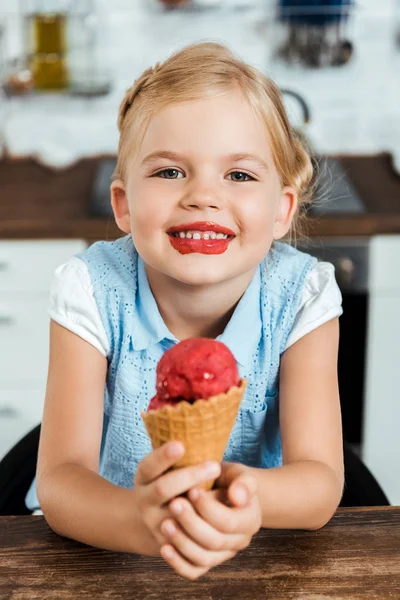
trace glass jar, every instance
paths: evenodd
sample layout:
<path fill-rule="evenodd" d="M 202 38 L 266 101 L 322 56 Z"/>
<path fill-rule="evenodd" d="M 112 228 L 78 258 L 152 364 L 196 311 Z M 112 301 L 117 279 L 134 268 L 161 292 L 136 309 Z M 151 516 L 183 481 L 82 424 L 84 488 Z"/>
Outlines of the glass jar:
<path fill-rule="evenodd" d="M 68 85 L 68 72 L 66 62 L 66 31 L 67 17 L 65 0 L 30 0 L 23 3 L 25 25 L 24 29 L 25 33 L 26 53 L 28 64 L 31 70 L 35 88 L 39 90 L 58 90 L 65 89 Z"/>
<path fill-rule="evenodd" d="M 69 89 L 71 93 L 89 96 L 95 96 L 109 93 L 111 86 L 111 72 L 106 52 L 109 47 L 107 22 L 104 5 L 101 0 L 71 0 L 68 11 L 68 18 L 67 39 L 68 45 L 67 60 L 69 75 Z"/>

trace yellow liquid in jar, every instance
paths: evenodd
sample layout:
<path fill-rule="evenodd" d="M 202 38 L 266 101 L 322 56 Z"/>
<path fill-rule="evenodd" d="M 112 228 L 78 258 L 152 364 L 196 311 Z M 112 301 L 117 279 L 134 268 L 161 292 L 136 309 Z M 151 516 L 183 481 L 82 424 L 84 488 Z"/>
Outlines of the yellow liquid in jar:
<path fill-rule="evenodd" d="M 68 84 L 68 76 L 65 55 L 66 44 L 65 40 L 66 18 L 65 14 L 51 14 L 47 15 L 39 14 L 35 14 L 31 16 L 31 26 L 33 29 L 31 33 L 33 45 L 32 52 L 32 60 L 31 67 L 36 89 L 43 90 L 58 90 L 66 88 Z"/>

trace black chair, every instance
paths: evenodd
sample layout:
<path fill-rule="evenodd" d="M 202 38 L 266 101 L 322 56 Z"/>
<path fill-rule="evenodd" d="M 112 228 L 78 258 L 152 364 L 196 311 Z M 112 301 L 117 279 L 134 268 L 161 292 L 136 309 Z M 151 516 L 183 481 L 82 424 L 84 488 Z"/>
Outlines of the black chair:
<path fill-rule="evenodd" d="M 25 506 L 25 498 L 36 472 L 36 468 L 41 424 L 38 424 L 34 429 L 29 432 L 14 446 L 9 451 L 3 458 L 0 463 L 0 515 L 28 515 L 32 512 Z"/>
<path fill-rule="evenodd" d="M 25 497 L 35 474 L 41 425 L 39 424 L 19 441 L 7 454 L 0 463 L 0 515 L 27 515 L 32 513 L 25 505 Z M 365 506 L 389 506 L 389 501 L 373 475 L 348 445 L 344 442 L 345 487 L 340 506 L 344 507 Z"/>

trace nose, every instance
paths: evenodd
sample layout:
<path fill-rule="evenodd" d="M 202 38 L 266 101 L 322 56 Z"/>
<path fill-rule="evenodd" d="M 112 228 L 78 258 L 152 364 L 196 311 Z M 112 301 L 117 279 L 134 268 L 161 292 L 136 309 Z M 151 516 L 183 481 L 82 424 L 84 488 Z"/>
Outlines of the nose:
<path fill-rule="evenodd" d="M 204 209 L 220 210 L 224 204 L 224 201 L 221 190 L 216 186 L 198 184 L 194 184 L 190 190 L 188 190 L 181 200 L 181 206 L 187 210 L 206 210 Z"/>

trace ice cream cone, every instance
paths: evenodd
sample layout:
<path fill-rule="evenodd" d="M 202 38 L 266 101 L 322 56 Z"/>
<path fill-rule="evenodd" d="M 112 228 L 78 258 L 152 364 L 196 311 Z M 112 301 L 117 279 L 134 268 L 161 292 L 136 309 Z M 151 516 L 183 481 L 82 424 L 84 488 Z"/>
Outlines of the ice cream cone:
<path fill-rule="evenodd" d="M 192 404 L 185 401 L 178 402 L 175 406 L 166 405 L 160 409 L 141 413 L 154 450 L 170 440 L 181 441 L 185 447 L 185 454 L 172 468 L 189 466 L 212 460 L 221 462 L 228 442 L 247 383 L 247 379 L 241 379 L 239 387 L 233 386 L 225 393 L 221 393 L 206 399 L 198 399 Z M 214 479 L 202 485 L 204 489 L 211 489 Z"/>

